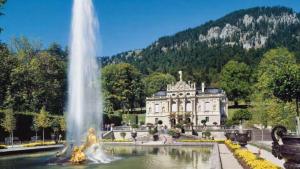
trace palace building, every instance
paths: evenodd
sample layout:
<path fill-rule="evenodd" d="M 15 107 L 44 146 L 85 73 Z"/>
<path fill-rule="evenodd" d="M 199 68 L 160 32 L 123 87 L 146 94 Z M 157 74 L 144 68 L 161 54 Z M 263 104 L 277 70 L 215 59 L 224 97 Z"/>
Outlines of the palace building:
<path fill-rule="evenodd" d="M 198 89 L 195 83 L 188 82 L 182 81 L 182 73 L 183 72 L 179 71 L 180 79 L 176 84 L 169 84 L 166 91 L 159 91 L 152 96 L 146 98 L 146 118 L 145 122 L 155 124 L 160 120 L 168 127 L 172 127 L 179 123 L 185 122 L 186 123 L 191 123 L 195 126 L 199 126 L 204 125 L 200 122 L 203 120 L 206 120 L 206 125 L 210 126 L 215 125 L 222 125 L 227 117 L 228 115 L 228 100 L 224 91 L 220 89 L 214 88 L 206 88 L 203 82 L 200 89 Z"/>

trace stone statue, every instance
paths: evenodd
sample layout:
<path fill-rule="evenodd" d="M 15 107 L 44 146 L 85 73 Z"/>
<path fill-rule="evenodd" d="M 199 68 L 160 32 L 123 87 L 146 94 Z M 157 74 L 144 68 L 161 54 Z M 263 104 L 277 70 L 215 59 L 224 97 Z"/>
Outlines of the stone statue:
<path fill-rule="evenodd" d="M 182 81 L 182 71 L 178 71 L 179 77 L 180 77 L 180 81 Z"/>

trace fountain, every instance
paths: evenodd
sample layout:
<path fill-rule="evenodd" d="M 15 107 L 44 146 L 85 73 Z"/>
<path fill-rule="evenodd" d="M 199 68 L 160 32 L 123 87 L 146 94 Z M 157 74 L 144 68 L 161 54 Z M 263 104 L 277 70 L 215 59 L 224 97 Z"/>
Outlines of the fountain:
<path fill-rule="evenodd" d="M 98 163 L 98 162 L 105 163 L 111 161 L 103 153 L 99 142 L 97 138 L 101 134 L 99 133 L 102 123 L 102 109 L 98 67 L 96 60 L 96 38 L 98 26 L 98 22 L 94 10 L 92 0 L 74 0 L 71 30 L 70 49 L 69 61 L 68 84 L 69 95 L 68 96 L 67 119 L 67 142 L 70 146 L 64 150 L 68 157 L 71 157 L 70 161 L 75 164 L 81 163 L 88 160 Z M 85 142 L 83 142 L 83 138 L 87 138 Z M 93 147 L 93 151 L 89 150 Z"/>

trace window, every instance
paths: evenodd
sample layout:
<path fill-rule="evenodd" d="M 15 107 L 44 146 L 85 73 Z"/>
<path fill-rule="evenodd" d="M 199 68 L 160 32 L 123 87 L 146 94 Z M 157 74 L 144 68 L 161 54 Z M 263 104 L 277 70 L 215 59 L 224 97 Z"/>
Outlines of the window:
<path fill-rule="evenodd" d="M 187 93 L 187 95 L 190 95 L 190 93 Z"/>
<path fill-rule="evenodd" d="M 155 113 L 157 113 L 161 112 L 161 106 L 159 104 L 155 104 Z"/>
<path fill-rule="evenodd" d="M 152 110 L 151 107 L 149 107 L 148 112 L 149 113 L 151 113 Z"/>
<path fill-rule="evenodd" d="M 176 102 L 172 102 L 172 112 L 177 112 L 177 106 Z"/>
<path fill-rule="evenodd" d="M 201 112 L 201 105 L 200 104 L 202 103 L 199 103 L 198 108 L 197 107 L 198 112 Z"/>
<path fill-rule="evenodd" d="M 205 102 L 204 112 L 205 110 L 205 112 L 209 112 L 212 111 L 212 104 L 209 102 Z"/>
<path fill-rule="evenodd" d="M 184 94 L 182 93 L 178 94 L 181 96 Z"/>
<path fill-rule="evenodd" d="M 213 111 L 216 111 L 216 105 L 214 103 L 213 107 Z"/>
<path fill-rule="evenodd" d="M 191 112 L 192 110 L 192 105 L 191 101 L 187 101 L 186 106 L 186 111 Z"/>
<path fill-rule="evenodd" d="M 158 118 L 155 118 L 155 124 L 159 123 L 158 122 Z"/>

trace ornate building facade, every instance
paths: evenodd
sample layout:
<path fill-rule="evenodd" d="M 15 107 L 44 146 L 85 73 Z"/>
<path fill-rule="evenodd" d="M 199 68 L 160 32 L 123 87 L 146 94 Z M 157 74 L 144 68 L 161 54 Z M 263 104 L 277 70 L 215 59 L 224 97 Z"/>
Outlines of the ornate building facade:
<path fill-rule="evenodd" d="M 195 126 L 199 126 L 204 125 L 200 122 L 203 120 L 206 120 L 206 125 L 218 125 L 222 124 L 228 115 L 228 100 L 224 91 L 220 89 L 214 88 L 206 88 L 203 82 L 200 89 L 198 89 L 195 83 L 188 82 L 182 81 L 182 73 L 183 72 L 179 71 L 180 79 L 176 84 L 169 84 L 166 91 L 160 91 L 154 94 L 152 97 L 146 98 L 146 123 L 150 123 L 155 124 L 160 120 L 168 127 L 172 127 L 179 123 L 185 122 L 186 123 L 191 123 Z"/>

